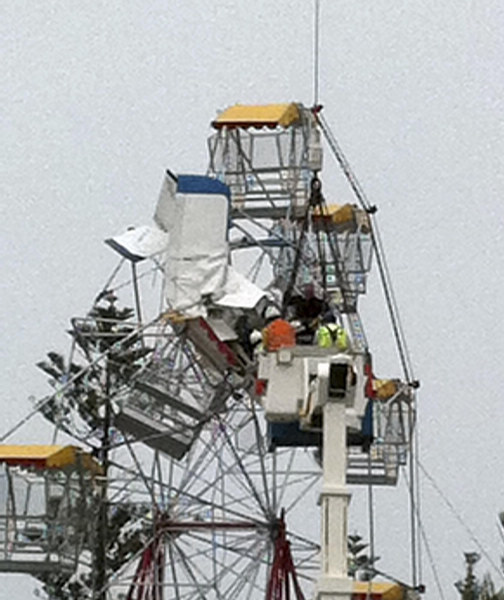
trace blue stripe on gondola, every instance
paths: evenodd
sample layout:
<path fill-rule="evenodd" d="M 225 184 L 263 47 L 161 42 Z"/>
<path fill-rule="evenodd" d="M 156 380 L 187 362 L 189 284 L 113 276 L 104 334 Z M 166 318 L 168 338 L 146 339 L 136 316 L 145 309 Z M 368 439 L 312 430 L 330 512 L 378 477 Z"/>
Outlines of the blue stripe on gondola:
<path fill-rule="evenodd" d="M 225 183 L 213 178 L 201 175 L 179 175 L 177 179 L 177 192 L 188 194 L 212 194 L 225 195 L 230 201 L 231 195 L 230 188 Z"/>

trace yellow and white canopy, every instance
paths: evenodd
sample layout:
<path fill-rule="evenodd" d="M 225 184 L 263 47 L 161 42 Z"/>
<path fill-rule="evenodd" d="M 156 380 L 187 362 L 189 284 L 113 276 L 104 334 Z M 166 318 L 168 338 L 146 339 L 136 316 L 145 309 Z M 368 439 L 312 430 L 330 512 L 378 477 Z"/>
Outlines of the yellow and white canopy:
<path fill-rule="evenodd" d="M 0 462 L 10 466 L 31 467 L 41 469 L 66 469 L 67 467 L 80 466 L 85 469 L 94 473 L 101 473 L 101 467 L 97 461 L 88 453 L 83 452 L 78 448 L 74 446 L 48 445 L 0 445 Z"/>
<path fill-rule="evenodd" d="M 212 124 L 214 128 L 219 129 L 226 127 L 229 129 L 234 128 L 238 128 L 247 129 L 252 127 L 257 128 L 267 127 L 269 128 L 282 127 L 286 128 L 299 120 L 300 116 L 299 110 L 297 104 L 293 103 L 283 103 L 279 104 L 257 105 L 244 105 L 238 104 L 224 110 Z"/>

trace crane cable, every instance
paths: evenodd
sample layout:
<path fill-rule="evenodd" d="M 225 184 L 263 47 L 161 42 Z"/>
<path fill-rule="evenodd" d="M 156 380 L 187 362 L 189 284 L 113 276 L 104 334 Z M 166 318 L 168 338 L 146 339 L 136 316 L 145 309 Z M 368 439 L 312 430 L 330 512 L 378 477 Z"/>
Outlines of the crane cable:
<path fill-rule="evenodd" d="M 419 467 L 423 474 L 429 481 L 433 487 L 441 497 L 444 502 L 459 523 L 464 529 L 469 536 L 471 540 L 478 548 L 482 554 L 488 561 L 495 571 L 504 582 L 504 574 L 488 552 L 483 546 L 476 536 L 459 514 L 452 502 L 448 499 L 432 476 L 427 471 L 423 465 L 419 461 Z"/>
<path fill-rule="evenodd" d="M 320 60 L 319 62 L 320 51 L 319 47 L 320 43 L 320 0 L 314 0 L 315 4 L 314 9 L 314 80 L 313 82 L 314 88 L 313 92 L 314 96 L 314 103 L 315 107 L 318 103 L 319 91 L 319 80 Z"/>
<path fill-rule="evenodd" d="M 418 523 L 418 528 L 420 532 L 427 555 L 429 561 L 429 565 L 431 569 L 438 592 L 440 600 L 444 600 L 444 594 L 442 589 L 438 571 L 427 536 L 421 517 L 420 513 L 419 506 L 416 506 L 416 511 Z M 408 476 L 406 470 L 404 470 L 404 475 L 408 489 L 409 489 L 409 485 Z M 420 463 L 417 461 L 417 465 Z"/>

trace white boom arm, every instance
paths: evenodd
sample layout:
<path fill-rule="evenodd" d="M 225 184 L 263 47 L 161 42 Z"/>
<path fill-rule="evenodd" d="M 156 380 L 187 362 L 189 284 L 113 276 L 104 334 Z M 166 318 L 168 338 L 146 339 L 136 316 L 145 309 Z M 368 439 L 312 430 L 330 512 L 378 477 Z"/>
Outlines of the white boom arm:
<path fill-rule="evenodd" d="M 351 600 L 352 582 L 347 573 L 347 517 L 350 495 L 346 486 L 346 428 L 345 419 L 346 407 L 351 401 L 352 391 L 346 389 L 347 371 L 350 365 L 333 362 L 320 364 L 318 371 L 318 384 L 319 404 L 323 406 L 323 487 L 320 495 L 321 517 L 321 570 L 317 583 L 315 600 Z M 337 388 L 338 383 L 345 385 L 345 388 Z"/>

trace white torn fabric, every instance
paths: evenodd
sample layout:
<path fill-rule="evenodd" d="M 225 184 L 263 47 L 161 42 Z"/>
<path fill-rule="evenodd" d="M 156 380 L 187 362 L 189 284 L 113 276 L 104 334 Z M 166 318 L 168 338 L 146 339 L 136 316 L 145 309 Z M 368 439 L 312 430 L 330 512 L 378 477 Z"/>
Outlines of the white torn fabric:
<path fill-rule="evenodd" d="M 204 301 L 205 296 L 211 297 L 221 291 L 226 280 L 227 254 L 220 253 L 213 255 L 201 255 L 196 258 L 188 256 L 179 258 L 168 254 L 165 265 L 165 297 L 170 308 L 191 317 L 206 316 Z"/>
<path fill-rule="evenodd" d="M 139 227 L 130 229 L 123 233 L 108 239 L 104 241 L 122 255 L 133 262 L 137 262 L 161 253 L 167 249 L 169 240 L 169 236 L 166 232 L 154 227 L 146 226 Z"/>
<path fill-rule="evenodd" d="M 266 295 L 264 291 L 246 278 L 246 277 L 231 267 L 228 267 L 227 278 L 222 297 L 215 300 L 215 304 L 223 307 L 236 308 L 253 309 Z"/>

